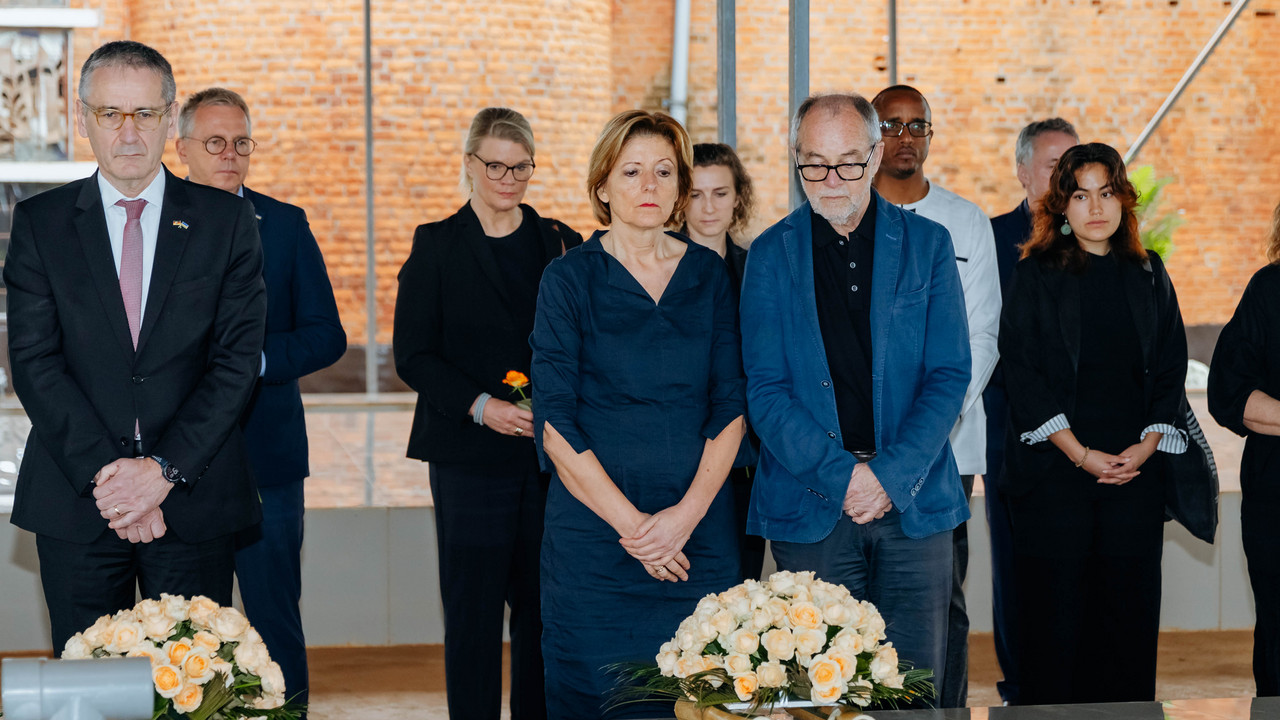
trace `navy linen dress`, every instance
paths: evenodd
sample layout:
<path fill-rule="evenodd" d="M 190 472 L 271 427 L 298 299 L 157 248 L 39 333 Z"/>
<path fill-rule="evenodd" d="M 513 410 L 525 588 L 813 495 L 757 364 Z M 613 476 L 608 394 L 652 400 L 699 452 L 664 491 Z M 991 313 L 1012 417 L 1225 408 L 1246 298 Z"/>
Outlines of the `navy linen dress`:
<path fill-rule="evenodd" d="M 613 482 L 641 512 L 654 513 L 679 503 L 695 477 L 706 443 L 746 410 L 735 297 L 727 267 L 718 254 L 672 232 L 688 246 L 658 304 L 620 262 L 603 250 L 599 230 L 588 242 L 552 262 L 542 278 L 531 345 L 536 437 L 544 469 L 554 473 L 547 500 L 541 561 L 543 633 L 548 715 L 558 720 L 635 717 L 671 714 L 670 707 L 627 706 L 606 715 L 602 709 L 615 678 L 600 668 L 616 662 L 652 662 L 659 649 L 705 594 L 722 591 L 741 581 L 731 488 L 725 483 L 683 549 L 691 565 L 688 582 L 658 582 L 620 545 L 617 532 L 568 492 L 542 448 L 542 428 L 549 422 L 578 453 L 591 449 Z"/>

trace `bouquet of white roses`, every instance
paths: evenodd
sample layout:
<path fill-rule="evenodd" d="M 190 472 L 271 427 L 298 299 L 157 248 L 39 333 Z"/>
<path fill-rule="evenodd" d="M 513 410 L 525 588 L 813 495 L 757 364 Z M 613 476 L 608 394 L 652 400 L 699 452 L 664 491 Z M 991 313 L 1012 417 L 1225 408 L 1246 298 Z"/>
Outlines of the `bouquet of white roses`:
<path fill-rule="evenodd" d="M 197 596 L 188 601 L 185 597 L 162 594 L 160 600 L 143 600 L 132 609 L 100 617 L 93 626 L 67 640 L 62 659 L 125 657 L 145 657 L 150 660 L 156 695 L 154 719 L 229 720 L 233 718 L 264 717 L 279 720 L 296 720 L 304 708 L 285 702 L 283 676 L 279 665 L 271 660 L 261 637 L 239 610 L 220 606 L 207 597 Z"/>
<path fill-rule="evenodd" d="M 699 707 L 724 705 L 725 709 L 753 711 L 799 700 L 822 706 L 840 704 L 889 706 L 933 696 L 932 671 L 900 663 L 892 643 L 885 643 L 885 622 L 873 604 L 853 598 L 845 587 L 815 579 L 813 572 L 777 572 L 765 582 L 749 580 L 722 593 L 705 596 L 656 655 L 656 666 L 618 667 L 624 678 L 614 699 L 617 704 L 660 698 L 694 701 Z"/>

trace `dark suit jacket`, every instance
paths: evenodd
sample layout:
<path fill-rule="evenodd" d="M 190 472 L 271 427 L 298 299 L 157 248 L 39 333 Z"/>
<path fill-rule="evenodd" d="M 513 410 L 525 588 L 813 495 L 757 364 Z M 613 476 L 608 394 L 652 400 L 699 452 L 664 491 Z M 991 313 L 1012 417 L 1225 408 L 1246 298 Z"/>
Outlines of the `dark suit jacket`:
<path fill-rule="evenodd" d="M 529 374 L 532 354 L 528 341 L 532 326 L 517 326 L 497 260 L 483 238 L 483 229 L 469 203 L 443 221 L 418 226 L 412 250 L 400 272 L 395 314 L 393 343 L 397 374 L 419 394 L 408 447 L 408 457 L 427 461 L 474 466 L 511 466 L 513 462 L 536 472 L 537 461 L 532 439 L 503 436 L 473 422 L 468 410 L 482 391 L 504 401 L 518 399 L 502 381 L 509 369 Z M 544 265 L 583 241 L 580 235 L 558 221 L 540 218 L 532 208 L 523 204 L 524 223 L 534 223 L 542 244 Z"/>
<path fill-rule="evenodd" d="M 257 383 L 242 422 L 256 480 L 261 487 L 300 481 L 309 475 L 307 435 L 298 379 L 335 363 L 345 351 L 347 342 L 322 254 L 302 209 L 245 188 L 244 195 L 254 206 L 263 252 L 263 272 L 267 293 L 267 312 L 264 351 L 266 358 L 266 373 Z"/>
<path fill-rule="evenodd" d="M 185 542 L 199 542 L 230 533 L 259 521 L 260 513 L 238 420 L 259 370 L 266 304 L 257 226 L 249 203 L 231 194 L 175 178 L 168 170 L 149 291 L 136 353 L 131 341 L 96 175 L 44 193 L 16 205 L 4 277 L 8 292 L 9 342 L 15 389 L 32 423 L 18 480 L 11 522 L 22 528 L 70 542 L 89 543 L 107 529 L 91 495 L 93 475 L 111 461 L 132 455 L 135 417 L 140 425 L 144 455 L 162 455 L 184 473 L 188 484 L 174 488 L 161 506 L 169 529 Z"/>
<path fill-rule="evenodd" d="M 1060 450 L 1047 440 L 1030 446 L 1020 441 L 1020 434 L 1035 430 L 1060 413 L 1074 419 L 1077 371 L 1081 342 L 1081 328 L 1079 275 L 1043 265 L 1033 256 L 1017 263 L 1010 294 L 1002 314 L 999 343 L 1011 417 L 1006 437 L 1008 472 L 1002 475 L 1001 492 L 1018 495 L 1031 489 Z M 1158 255 L 1149 251 L 1147 263 L 1120 261 L 1122 280 L 1143 353 L 1146 426 L 1158 423 L 1176 424 L 1186 375 L 1187 349 L 1184 327 L 1172 283 Z"/>

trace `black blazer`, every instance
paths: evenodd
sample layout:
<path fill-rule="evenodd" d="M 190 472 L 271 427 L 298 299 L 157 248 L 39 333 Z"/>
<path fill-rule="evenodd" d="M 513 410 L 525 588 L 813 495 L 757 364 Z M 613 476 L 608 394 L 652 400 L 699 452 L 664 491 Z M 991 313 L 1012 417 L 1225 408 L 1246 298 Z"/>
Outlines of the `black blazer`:
<path fill-rule="evenodd" d="M 498 466 L 516 463 L 536 472 L 537 462 L 532 439 L 506 436 L 474 423 L 468 411 L 477 396 L 484 391 L 501 400 L 518 399 L 502 381 L 509 369 L 529 374 L 532 355 L 528 340 L 533 326 L 516 323 L 497 261 L 483 237 L 483 228 L 469 204 L 465 204 L 451 217 L 416 228 L 411 254 L 400 271 L 394 323 L 393 345 L 397 374 L 419 394 L 408 446 L 408 457 L 427 461 L 474 466 Z M 530 206 L 521 205 L 525 222 L 536 225 L 543 250 L 543 266 L 582 242 L 582 237 L 559 221 L 541 218 Z"/>
<path fill-rule="evenodd" d="M 1068 271 L 1042 265 L 1037 258 L 1025 258 L 1017 264 L 1007 302 L 1002 311 L 999 344 L 1011 418 L 1006 436 L 1007 472 L 1002 475 L 1001 491 L 1016 495 L 1030 490 L 1060 451 L 1049 441 L 1028 445 L 1019 440 L 1022 433 L 1035 430 L 1060 413 L 1074 420 L 1076 381 L 1081 340 L 1079 276 Z M 1158 255 L 1149 251 L 1146 263 L 1119 262 L 1122 278 L 1143 354 L 1146 425 L 1160 423 L 1175 424 L 1183 394 L 1187 362 L 1186 338 L 1174 288 Z"/>
<path fill-rule="evenodd" d="M 322 254 L 302 209 L 244 188 L 244 195 L 254 206 L 263 252 L 263 273 L 267 294 L 266 332 L 263 351 L 266 359 L 265 375 L 260 378 L 241 420 L 258 486 L 271 486 L 300 481 L 309 475 L 307 435 L 298 379 L 335 363 L 345 351 L 347 342 Z"/>
<path fill-rule="evenodd" d="M 261 516 L 238 419 L 258 375 L 266 309 L 260 242 L 251 204 L 235 195 L 176 178 L 165 169 L 165 192 L 147 302 L 135 353 L 120 292 L 96 174 L 26 200 L 15 207 L 10 247 L 3 272 L 8 294 L 9 342 L 15 389 L 32 423 L 17 484 L 12 523 L 30 531 L 70 542 L 89 543 L 107 529 L 91 495 L 93 475 L 112 460 L 132 456 L 135 417 L 140 425 L 144 455 L 162 455 L 184 473 L 188 485 L 173 488 L 161 506 L 168 528 L 182 541 L 199 543 L 255 524 Z"/>

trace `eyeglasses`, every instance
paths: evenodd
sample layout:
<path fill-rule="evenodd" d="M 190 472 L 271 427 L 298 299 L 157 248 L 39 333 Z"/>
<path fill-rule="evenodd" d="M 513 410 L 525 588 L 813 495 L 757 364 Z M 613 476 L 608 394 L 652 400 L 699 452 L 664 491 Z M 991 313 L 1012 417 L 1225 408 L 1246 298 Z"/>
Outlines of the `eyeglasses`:
<path fill-rule="evenodd" d="M 523 162 L 513 166 L 494 161 L 487 161 L 475 154 L 470 154 L 485 165 L 486 177 L 493 181 L 501 181 L 509 170 L 516 182 L 523 182 L 529 180 L 536 166 L 532 161 Z"/>
<path fill-rule="evenodd" d="M 931 132 L 931 122 L 923 121 L 913 121 L 908 123 L 904 123 L 895 121 L 881 121 L 880 126 L 883 136 L 896 137 L 901 136 L 904 129 L 908 130 L 911 136 L 918 137 L 927 137 Z"/>
<path fill-rule="evenodd" d="M 835 165 L 814 164 L 796 165 L 797 169 L 804 180 L 810 182 L 824 182 L 829 175 L 830 171 L 834 170 L 839 178 L 845 181 L 856 181 L 864 178 L 869 161 L 858 163 L 846 163 Z M 875 146 L 867 151 L 868 159 Z"/>
<path fill-rule="evenodd" d="M 95 108 L 81 101 L 82 107 L 95 116 L 96 122 L 100 128 L 108 130 L 116 130 L 122 127 L 126 118 L 132 118 L 135 128 L 139 131 L 150 131 L 159 128 L 161 118 L 170 112 L 172 105 L 159 109 L 144 108 L 131 112 L 125 112 L 111 107 Z"/>
<path fill-rule="evenodd" d="M 195 138 L 185 137 L 182 139 L 195 140 L 202 143 L 206 151 L 212 155 L 218 155 L 224 152 L 227 146 L 228 140 L 220 136 L 213 136 L 201 142 Z M 249 156 L 256 148 L 257 142 L 250 138 L 242 137 L 234 140 L 233 146 L 237 155 L 244 156 Z"/>

